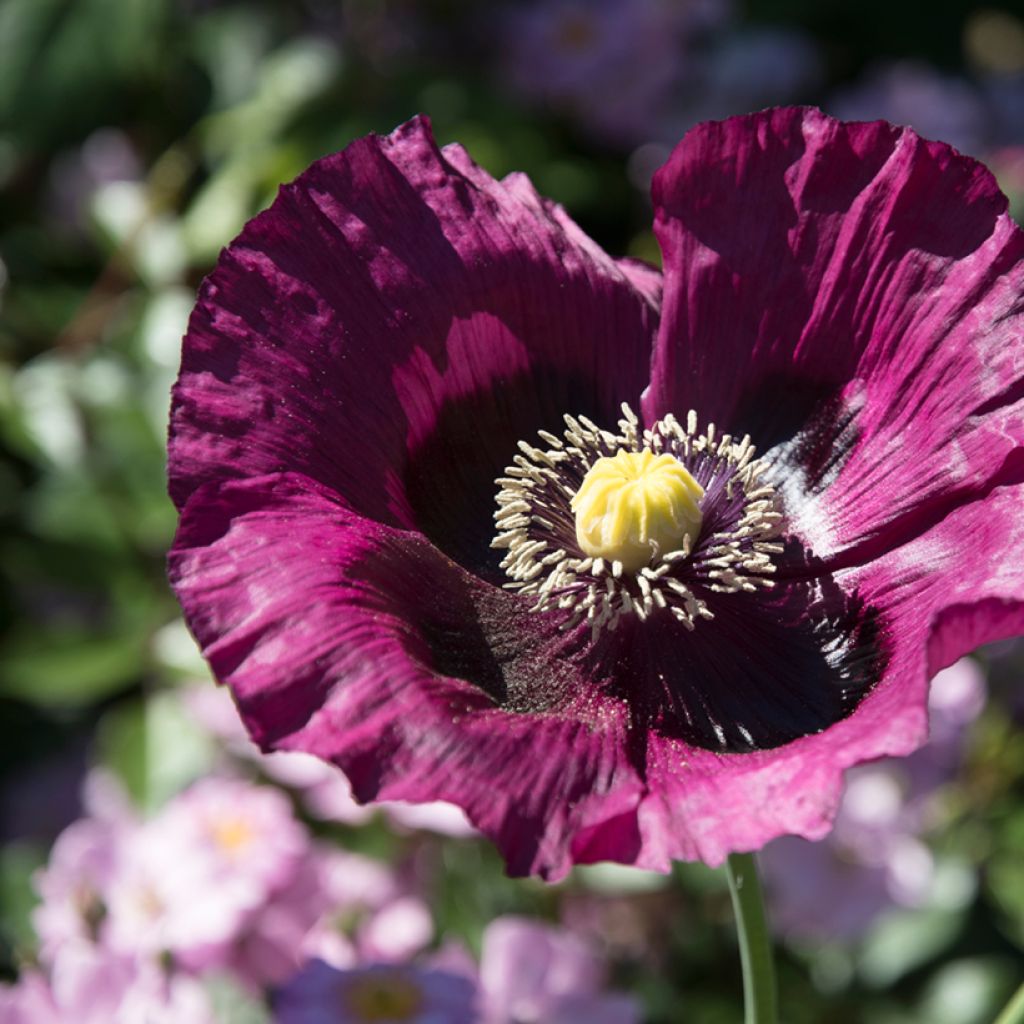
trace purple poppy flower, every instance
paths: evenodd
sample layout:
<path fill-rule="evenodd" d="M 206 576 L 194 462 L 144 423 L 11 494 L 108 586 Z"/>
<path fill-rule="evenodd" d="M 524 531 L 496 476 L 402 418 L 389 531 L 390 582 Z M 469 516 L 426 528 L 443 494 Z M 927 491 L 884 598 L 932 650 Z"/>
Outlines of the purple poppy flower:
<path fill-rule="evenodd" d="M 520 174 L 495 182 L 455 146 L 438 150 L 423 119 L 358 143 L 310 168 L 227 249 L 203 288 L 190 323 L 172 409 L 169 486 L 183 515 L 169 564 L 172 582 L 215 675 L 230 686 L 252 737 L 265 749 L 307 750 L 342 767 L 357 799 L 451 800 L 500 845 L 511 871 L 559 878 L 573 863 L 609 859 L 665 870 L 673 857 L 715 862 L 784 833 L 826 834 L 848 765 L 913 750 L 925 739 L 927 679 L 980 642 L 1018 633 L 1021 626 L 1024 438 L 1024 241 L 988 171 L 944 146 L 884 123 L 842 124 L 813 109 L 781 109 L 695 127 L 654 178 L 653 195 L 665 272 L 608 257 Z"/>

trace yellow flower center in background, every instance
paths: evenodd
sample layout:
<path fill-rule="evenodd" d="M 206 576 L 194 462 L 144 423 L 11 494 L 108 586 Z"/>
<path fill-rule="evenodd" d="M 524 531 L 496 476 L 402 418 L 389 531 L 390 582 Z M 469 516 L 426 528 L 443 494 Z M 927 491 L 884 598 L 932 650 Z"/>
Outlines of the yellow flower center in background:
<path fill-rule="evenodd" d="M 349 986 L 345 993 L 346 1008 L 358 1021 L 373 1022 L 394 1022 L 410 1020 L 418 1013 L 423 1004 L 422 993 L 413 981 L 393 971 L 388 971 L 358 979 Z"/>
<path fill-rule="evenodd" d="M 232 818 L 230 817 L 213 825 L 212 832 L 214 840 L 227 855 L 236 855 L 241 853 L 256 836 L 249 822 L 239 817 Z"/>
<path fill-rule="evenodd" d="M 648 449 L 637 452 L 619 451 L 615 456 L 598 458 L 586 474 L 570 505 L 575 514 L 577 540 L 582 551 L 591 557 L 620 562 L 626 571 L 634 572 L 649 564 L 656 553 L 661 555 L 693 545 L 699 535 L 702 519 L 699 503 L 705 492 L 678 459 L 666 453 L 656 455 Z"/>

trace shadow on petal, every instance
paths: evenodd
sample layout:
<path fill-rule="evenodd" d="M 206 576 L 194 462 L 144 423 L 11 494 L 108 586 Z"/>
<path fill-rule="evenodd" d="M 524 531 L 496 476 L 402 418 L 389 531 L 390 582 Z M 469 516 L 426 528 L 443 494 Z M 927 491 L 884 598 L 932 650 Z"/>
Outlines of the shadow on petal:
<path fill-rule="evenodd" d="M 830 576 L 782 581 L 769 592 L 703 595 L 716 617 L 698 621 L 692 633 L 666 613 L 642 623 L 631 620 L 596 646 L 592 671 L 612 693 L 629 703 L 634 727 L 630 733 L 636 763 L 643 763 L 648 732 L 708 750 L 732 753 L 774 749 L 799 738 L 821 732 L 851 714 L 883 673 L 886 659 L 877 612 L 855 595 L 846 594 Z"/>

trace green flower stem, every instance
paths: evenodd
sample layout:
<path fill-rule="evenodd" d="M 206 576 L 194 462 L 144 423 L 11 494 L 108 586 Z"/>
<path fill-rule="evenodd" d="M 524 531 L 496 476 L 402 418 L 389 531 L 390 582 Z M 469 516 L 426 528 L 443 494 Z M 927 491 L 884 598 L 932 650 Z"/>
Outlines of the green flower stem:
<path fill-rule="evenodd" d="M 1024 1024 L 1024 984 L 1022 984 L 1010 1001 L 996 1020 L 995 1024 Z"/>
<path fill-rule="evenodd" d="M 727 872 L 737 926 L 744 986 L 745 1024 L 777 1024 L 777 1001 L 771 942 L 768 930 L 761 887 L 753 854 L 731 854 L 727 863 Z M 1020 1017 L 1007 1018 L 1006 1024 L 1018 1024 Z"/>

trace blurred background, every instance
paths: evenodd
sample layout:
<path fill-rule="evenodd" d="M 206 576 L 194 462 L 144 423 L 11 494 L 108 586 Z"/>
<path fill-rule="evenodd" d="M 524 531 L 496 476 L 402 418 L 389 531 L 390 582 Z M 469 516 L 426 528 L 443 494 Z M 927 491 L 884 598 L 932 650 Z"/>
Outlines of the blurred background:
<path fill-rule="evenodd" d="M 320 872 L 313 898 L 293 896 L 296 854 L 245 908 L 224 909 L 225 923 L 204 954 L 164 939 L 158 988 L 171 1020 L 269 1021 L 271 995 L 313 954 L 350 967 L 375 962 L 478 965 L 495 1001 L 520 1004 L 516 1020 L 574 1021 L 540 981 L 513 998 L 508 944 L 497 941 L 494 921 L 545 923 L 547 939 L 574 955 L 577 1002 L 625 993 L 635 1020 L 732 1024 L 742 1016 L 739 969 L 725 879 L 700 865 L 682 865 L 667 878 L 607 866 L 581 870 L 558 887 L 505 879 L 498 856 L 450 808 L 362 810 L 312 762 L 260 758 L 245 742 L 197 656 L 164 580 L 164 558 L 176 521 L 164 487 L 165 419 L 183 331 L 198 283 L 246 220 L 314 159 L 425 110 L 441 142 L 458 140 L 495 176 L 522 169 L 609 251 L 658 261 L 648 196 L 649 177 L 692 123 L 782 103 L 812 103 L 847 119 L 886 118 L 948 142 L 992 168 L 1018 217 L 1024 215 L 1024 12 L 1019 5 L 864 0 L 852 6 L 809 0 L 547 0 L 507 4 L 444 0 L 247 0 L 0 0 L 0 977 L 50 979 L 69 934 L 87 943 L 116 942 L 120 896 L 91 854 L 146 866 L 131 844 L 170 815 L 190 813 L 180 794 L 194 780 L 273 808 Z M 990 1021 L 1021 978 L 1024 943 L 1024 648 L 1003 644 L 947 671 L 933 691 L 933 742 L 908 761 L 862 767 L 852 775 L 836 831 L 822 844 L 783 839 L 765 852 L 786 1021 L 969 1024 Z M 245 830 L 220 838 L 234 850 Z"/>

